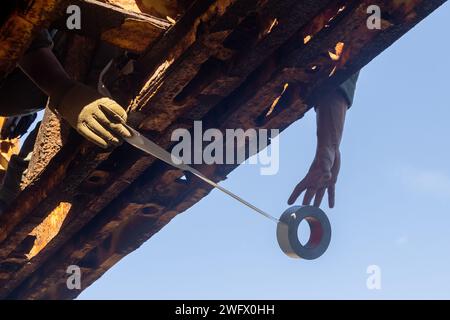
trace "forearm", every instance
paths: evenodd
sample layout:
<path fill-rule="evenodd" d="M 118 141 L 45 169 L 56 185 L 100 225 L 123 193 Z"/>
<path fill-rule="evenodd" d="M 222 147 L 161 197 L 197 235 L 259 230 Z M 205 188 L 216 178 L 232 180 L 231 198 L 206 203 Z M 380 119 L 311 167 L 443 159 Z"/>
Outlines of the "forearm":
<path fill-rule="evenodd" d="M 339 148 L 342 138 L 344 127 L 346 113 L 349 106 L 349 101 L 340 90 L 334 90 L 325 95 L 321 95 L 312 102 L 316 106 L 317 122 L 317 148 L 315 157 L 311 166 L 306 176 L 297 184 L 288 200 L 288 204 L 293 204 L 304 191 L 303 205 L 310 205 L 314 197 L 314 206 L 319 207 L 326 191 L 328 195 L 329 208 L 333 208 L 335 204 L 335 188 L 341 164 L 341 158 Z"/>
<path fill-rule="evenodd" d="M 339 91 L 335 91 L 321 98 L 316 107 L 317 117 L 317 137 L 318 141 L 317 146 L 317 150 L 326 149 L 331 149 L 338 150 L 342 139 L 342 137 L 344 128 L 345 118 L 348 107 L 348 102 Z"/>
<path fill-rule="evenodd" d="M 29 52 L 23 56 L 19 63 L 20 68 L 30 77 L 36 85 L 52 99 L 58 101 L 65 92 L 72 86 L 74 82 L 68 75 L 53 53 L 50 48 L 43 48 Z"/>

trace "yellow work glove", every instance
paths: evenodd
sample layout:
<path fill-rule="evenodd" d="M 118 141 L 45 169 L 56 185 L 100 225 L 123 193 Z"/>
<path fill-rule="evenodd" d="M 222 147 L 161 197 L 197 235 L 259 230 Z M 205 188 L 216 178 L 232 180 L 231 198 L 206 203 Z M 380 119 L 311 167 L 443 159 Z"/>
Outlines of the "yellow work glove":
<path fill-rule="evenodd" d="M 56 105 L 52 105 L 52 101 L 50 98 L 50 107 L 63 117 L 80 134 L 90 141 L 103 148 L 111 147 L 120 144 L 122 138 L 132 136 L 127 128 L 114 117 L 114 115 L 120 116 L 125 124 L 127 119 L 127 115 L 125 110 L 121 106 L 111 99 L 100 95 L 97 91 L 80 83 L 78 83 L 73 86 L 61 97 Z"/>

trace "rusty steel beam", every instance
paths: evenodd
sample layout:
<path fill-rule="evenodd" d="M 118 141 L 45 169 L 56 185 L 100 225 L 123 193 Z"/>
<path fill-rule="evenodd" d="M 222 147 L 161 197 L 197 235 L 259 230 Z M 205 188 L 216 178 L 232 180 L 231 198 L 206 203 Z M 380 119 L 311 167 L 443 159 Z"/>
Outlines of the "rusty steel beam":
<path fill-rule="evenodd" d="M 169 21 L 144 14 L 123 9 L 117 6 L 93 0 L 71 0 L 70 4 L 79 5 L 82 16 L 80 29 L 73 29 L 75 33 L 104 41 L 114 46 L 134 52 L 142 52 L 154 42 L 172 25 Z M 66 30 L 66 18 L 68 17 L 64 16 L 60 19 L 56 20 L 52 27 L 61 30 Z"/>
<path fill-rule="evenodd" d="M 201 28 L 202 34 L 181 31 L 183 43 L 167 53 L 168 62 L 164 64 L 158 57 L 165 57 L 157 50 L 143 57 L 147 67 L 155 66 L 148 74 L 153 75 L 147 80 L 137 76 L 138 81 L 144 79 L 144 89 L 131 106 L 133 110 L 140 111 L 138 120 L 151 137 L 166 147 L 170 146 L 169 136 L 173 128 L 187 126 L 194 119 L 203 119 L 205 127 L 230 128 L 249 128 L 253 127 L 284 128 L 303 115 L 308 97 L 316 91 L 337 84 L 360 67 L 366 64 L 445 1 L 408 1 L 408 6 L 402 6 L 402 1 L 345 1 L 346 9 L 330 17 L 332 23 L 323 23 L 325 14 L 306 20 L 289 34 L 290 39 L 281 40 L 261 61 L 256 61 L 253 69 L 238 75 L 233 82 L 233 71 L 239 70 L 239 61 L 250 61 L 251 54 L 240 54 L 243 49 L 223 46 L 229 38 L 248 35 L 245 22 L 254 18 L 248 15 L 239 16 L 239 1 L 228 6 L 217 7 L 226 23 L 238 16 L 236 24 L 221 26 L 219 18 Z M 77 264 L 83 268 L 83 287 L 85 288 L 119 260 L 168 223 L 172 217 L 194 204 L 209 192 L 209 188 L 192 179 L 183 185 L 175 181 L 183 174 L 139 154 L 133 154 L 131 147 L 123 146 L 112 153 L 104 163 L 102 186 L 93 189 L 101 196 L 111 179 L 127 175 L 119 167 L 134 164 L 133 173 L 140 172 L 131 185 L 127 184 L 114 198 L 100 205 L 95 202 L 82 204 L 79 210 L 93 210 L 91 220 L 85 227 L 78 221 L 79 230 L 70 237 L 59 237 L 59 249 L 43 250 L 46 258 L 40 253 L 23 266 L 7 275 L 12 276 L 2 282 L 6 287 L 0 294 L 13 298 L 70 298 L 77 294 L 65 288 L 66 265 Z M 383 30 L 368 31 L 362 27 L 367 17 L 365 10 L 369 4 L 379 4 L 391 19 L 383 21 Z M 200 166 L 200 170 L 217 181 L 224 179 L 235 166 Z M 225 68 L 219 67 L 212 79 L 202 72 L 202 67 L 216 66 L 210 61 L 225 61 Z M 154 113 L 153 106 L 166 103 L 176 114 L 174 119 L 169 115 L 160 115 L 164 110 Z M 278 101 L 284 108 L 276 108 L 269 117 L 265 117 L 268 108 L 280 95 L 287 82 L 288 88 Z M 330 54 L 340 42 L 344 43 L 344 52 L 338 61 L 330 59 Z M 225 79 L 231 83 L 230 88 L 225 85 L 215 92 L 210 83 L 226 83 Z M 178 72 L 178 68 L 193 72 L 188 75 Z M 196 110 L 196 103 L 205 107 L 200 111 Z M 164 48 L 164 37 L 158 45 Z M 193 53 L 201 55 L 197 60 Z M 226 65 L 231 58 L 231 67 Z M 68 232 L 65 226 L 61 233 Z M 255 48 L 261 42 L 255 41 Z M 111 167 L 120 170 L 112 172 Z M 74 195 L 81 194 L 75 189 Z M 125 155 L 129 158 L 123 163 Z M 308 36 L 312 39 L 305 43 Z"/>
<path fill-rule="evenodd" d="M 2 252 L 10 252 L 19 242 L 23 241 L 40 221 L 45 218 L 45 213 L 54 209 L 58 202 L 53 202 L 46 195 L 60 183 L 62 179 L 79 181 L 84 177 L 75 171 L 70 177 L 65 174 L 65 169 L 69 163 L 80 161 L 89 162 L 92 167 L 107 158 L 108 153 L 91 153 L 90 163 L 83 150 L 92 146 L 81 143 L 76 139 L 63 139 L 59 130 L 67 130 L 51 112 L 47 110 L 43 128 L 41 135 L 41 141 L 48 141 L 49 143 L 39 144 L 34 153 L 38 155 L 33 157 L 24 185 L 30 184 L 28 191 L 33 197 L 22 195 L 29 200 L 17 199 L 21 209 L 16 209 L 14 204 L 7 220 L 0 228 L 0 241 L 4 240 L 9 232 L 20 222 L 24 222 L 27 227 L 21 228 L 22 232 L 17 232 L 4 244 Z M 77 79 L 83 79 L 82 73 L 89 65 L 90 57 L 85 56 L 93 53 L 94 48 L 87 48 L 80 43 L 79 49 L 66 49 L 66 51 L 75 50 L 64 57 L 66 61 L 65 66 L 70 69 L 73 77 Z M 102 22 L 102 24 L 98 23 L 97 27 L 107 30 L 124 20 L 138 15 L 128 12 L 124 18 L 124 12 L 114 6 Z M 111 6 L 94 1 L 75 1 L 85 10 L 95 11 L 97 14 L 106 12 Z M 23 220 L 29 210 L 35 207 L 46 196 L 48 205 L 40 208 L 44 216 L 35 215 L 35 219 L 27 223 Z M 61 147 L 64 142 L 68 151 L 66 155 L 64 150 L 59 154 Z M 36 186 L 34 180 L 38 178 L 46 182 Z M 90 21 L 88 13 L 82 13 L 88 16 L 82 21 Z M 66 193 L 62 192 L 58 195 L 64 199 Z M 154 31 L 156 27 L 150 26 L 150 32 Z M 72 157 L 78 152 L 78 159 Z M 116 0 L 115 3 L 120 4 L 122 0 Z M 162 33 L 163 29 L 157 28 L 158 32 Z M 48 166 L 46 173 L 41 171 Z M 90 39 L 88 43 L 94 43 Z M 63 135 L 68 136 L 66 131 Z"/>
<path fill-rule="evenodd" d="M 2 14 L 6 15 L 0 26 L 0 79 L 2 79 L 15 67 L 17 62 L 29 45 L 35 33 L 40 29 L 48 26 L 53 20 L 62 15 L 64 8 L 68 5 L 68 0 L 42 0 L 36 1 L 30 0 L 16 1 L 16 6 L 7 8 L 7 4 L 1 4 L 2 10 Z"/>

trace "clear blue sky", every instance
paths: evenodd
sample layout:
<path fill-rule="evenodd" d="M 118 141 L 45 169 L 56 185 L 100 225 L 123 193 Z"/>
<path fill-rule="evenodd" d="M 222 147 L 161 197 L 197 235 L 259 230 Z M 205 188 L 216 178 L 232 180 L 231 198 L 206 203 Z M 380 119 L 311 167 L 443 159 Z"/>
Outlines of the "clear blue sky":
<path fill-rule="evenodd" d="M 125 258 L 80 295 L 80 299 L 266 299 L 355 298 L 450 298 L 450 80 L 450 43 L 448 39 L 450 7 L 447 3 L 365 68 L 361 74 L 354 106 L 348 114 L 342 150 L 343 164 L 337 190 L 337 206 L 332 211 L 325 207 L 332 224 L 333 234 L 331 245 L 325 255 L 314 261 L 293 260 L 285 256 L 278 247 L 275 235 L 275 225 L 217 191 L 177 217 L 136 251 Z M 293 187 L 306 173 L 315 151 L 315 115 L 313 111 L 282 133 L 280 140 L 280 172 L 274 176 L 260 176 L 258 167 L 253 165 L 241 166 L 230 175 L 223 185 L 278 217 L 287 207 L 286 201 Z M 382 273 L 382 289 L 377 292 L 366 288 L 366 267 L 373 264 L 380 266 Z"/>

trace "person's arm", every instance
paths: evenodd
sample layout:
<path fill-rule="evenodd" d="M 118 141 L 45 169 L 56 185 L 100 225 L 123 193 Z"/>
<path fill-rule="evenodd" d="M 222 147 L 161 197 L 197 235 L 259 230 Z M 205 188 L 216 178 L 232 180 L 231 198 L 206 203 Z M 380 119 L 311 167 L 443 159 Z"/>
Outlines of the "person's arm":
<path fill-rule="evenodd" d="M 329 208 L 333 208 L 335 203 L 335 187 L 339 173 L 341 156 L 339 148 L 342 138 L 346 113 L 349 106 L 348 100 L 338 88 L 326 95 L 321 96 L 316 102 L 317 122 L 317 147 L 314 160 L 306 176 L 294 189 L 288 201 L 289 205 L 293 204 L 304 191 L 303 205 L 309 205 L 314 197 L 314 206 L 320 206 L 326 190 L 328 195 Z"/>
<path fill-rule="evenodd" d="M 49 107 L 58 113 L 74 128 L 87 139 L 103 148 L 118 145 L 121 138 L 130 136 L 131 134 L 122 124 L 117 122 L 114 114 L 119 115 L 126 123 L 127 116 L 126 111 L 114 101 L 108 98 L 102 96 L 95 90 L 71 79 L 65 71 L 55 56 L 50 48 L 40 48 L 26 53 L 19 63 L 20 68 L 31 78 L 38 87 L 50 97 Z"/>

